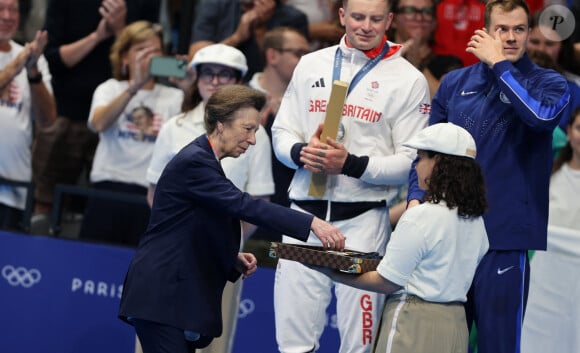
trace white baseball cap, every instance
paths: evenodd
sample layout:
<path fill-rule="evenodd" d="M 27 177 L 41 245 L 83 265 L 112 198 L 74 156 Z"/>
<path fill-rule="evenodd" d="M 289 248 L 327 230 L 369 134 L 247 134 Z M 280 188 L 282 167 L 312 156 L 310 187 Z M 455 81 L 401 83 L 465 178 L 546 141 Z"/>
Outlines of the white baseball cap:
<path fill-rule="evenodd" d="M 476 145 L 474 139 L 468 131 L 458 126 L 451 123 L 438 123 L 425 128 L 418 133 L 403 145 L 409 147 L 414 148 L 419 150 L 432 151 L 450 155 L 466 157 L 475 159 L 476 155 Z"/>
<path fill-rule="evenodd" d="M 197 51 L 192 60 L 189 66 L 193 69 L 196 69 L 199 64 L 218 64 L 234 68 L 240 71 L 242 78 L 248 70 L 247 62 L 246 58 L 242 52 L 236 48 L 231 46 L 219 43 L 220 44 L 211 44 Z"/>

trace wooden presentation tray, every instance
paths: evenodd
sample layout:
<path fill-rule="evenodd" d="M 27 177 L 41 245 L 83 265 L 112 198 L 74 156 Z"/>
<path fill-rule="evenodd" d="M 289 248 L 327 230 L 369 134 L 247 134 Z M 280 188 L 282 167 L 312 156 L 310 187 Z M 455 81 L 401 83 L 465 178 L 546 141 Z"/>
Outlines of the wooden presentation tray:
<path fill-rule="evenodd" d="M 315 246 L 291 244 L 276 242 L 271 242 L 269 256 L 273 258 L 278 258 L 297 261 L 306 264 L 310 265 L 327 267 L 347 273 L 358 274 L 375 270 L 382 257 L 375 252 L 371 253 L 365 253 L 354 251 L 346 250 L 342 252 L 330 250 L 325 250 L 319 246 Z"/>

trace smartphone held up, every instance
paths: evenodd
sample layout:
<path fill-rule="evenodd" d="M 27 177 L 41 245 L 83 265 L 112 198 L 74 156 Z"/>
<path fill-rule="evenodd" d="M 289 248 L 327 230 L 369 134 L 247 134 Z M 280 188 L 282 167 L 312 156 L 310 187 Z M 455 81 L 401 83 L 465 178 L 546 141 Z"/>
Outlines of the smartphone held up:
<path fill-rule="evenodd" d="M 149 71 L 150 75 L 158 77 L 168 77 L 183 78 L 186 76 L 188 63 L 186 60 L 168 56 L 159 56 L 151 58 L 150 67 Z"/>

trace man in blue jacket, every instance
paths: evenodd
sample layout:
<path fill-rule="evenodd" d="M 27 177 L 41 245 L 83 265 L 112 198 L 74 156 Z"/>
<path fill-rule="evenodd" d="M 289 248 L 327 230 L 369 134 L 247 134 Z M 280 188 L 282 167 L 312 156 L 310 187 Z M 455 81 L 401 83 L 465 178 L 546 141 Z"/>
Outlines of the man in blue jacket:
<path fill-rule="evenodd" d="M 546 250 L 547 234 L 549 177 L 552 162 L 551 145 L 552 131 L 558 124 L 562 112 L 570 99 L 566 80 L 554 71 L 541 68 L 532 63 L 525 52 L 529 28 L 529 10 L 524 0 L 490 0 L 485 7 L 485 29 L 476 30 L 467 45 L 466 51 L 474 54 L 481 62 L 447 74 L 433 100 L 429 123 L 451 122 L 467 129 L 474 136 L 478 151 L 477 159 L 482 167 L 488 190 L 489 210 L 484 216 L 490 248 L 477 269 L 466 307 L 469 328 L 474 319 L 478 330 L 478 353 L 519 352 L 521 327 L 527 298 L 529 276 L 528 249 Z M 415 205 L 423 198 L 417 184 L 417 177 L 413 169 L 410 176 L 409 208 Z"/>

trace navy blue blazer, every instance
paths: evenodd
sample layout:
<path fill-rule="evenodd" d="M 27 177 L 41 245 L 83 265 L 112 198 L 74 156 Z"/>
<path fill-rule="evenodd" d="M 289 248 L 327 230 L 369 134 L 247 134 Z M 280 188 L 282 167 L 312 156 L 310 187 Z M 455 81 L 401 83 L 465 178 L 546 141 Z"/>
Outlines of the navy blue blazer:
<path fill-rule="evenodd" d="M 157 185 L 149 225 L 141 239 L 125 279 L 121 301 L 119 317 L 127 322 L 128 317 L 152 321 L 214 337 L 220 336 L 222 331 L 221 312 L 222 293 L 227 280 L 234 281 L 241 275 L 234 268 L 239 250 L 241 234 L 240 219 L 257 225 L 269 227 L 276 231 L 305 241 L 308 237 L 313 216 L 258 199 L 240 191 L 227 179 L 210 146 L 207 137 L 202 135 L 181 150 L 166 166 Z"/>

